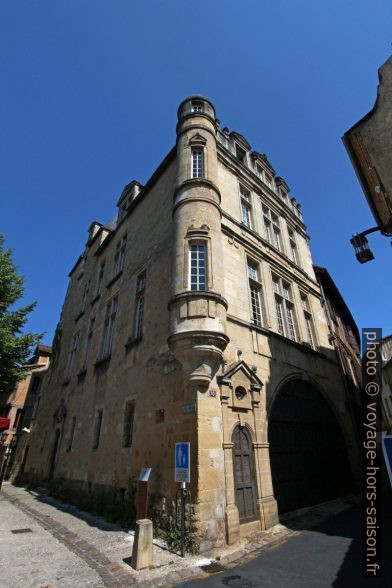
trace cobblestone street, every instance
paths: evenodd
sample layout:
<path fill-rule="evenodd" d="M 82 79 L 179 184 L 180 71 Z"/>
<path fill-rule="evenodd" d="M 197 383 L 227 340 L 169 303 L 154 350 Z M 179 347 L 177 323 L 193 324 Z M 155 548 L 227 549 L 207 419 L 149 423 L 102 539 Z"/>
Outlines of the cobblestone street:
<path fill-rule="evenodd" d="M 6 588 L 90 588 L 94 587 L 120 588 L 134 585 L 149 587 L 161 586 L 168 587 L 182 584 L 195 578 L 208 578 L 211 573 L 223 568 L 227 570 L 252 560 L 269 549 L 301 533 L 303 529 L 313 526 L 333 515 L 342 512 L 351 506 L 350 501 L 340 500 L 332 501 L 309 510 L 287 526 L 278 525 L 232 547 L 227 546 L 216 550 L 207 556 L 188 556 L 184 559 L 169 551 L 161 540 L 154 539 L 153 554 L 154 567 L 137 572 L 130 567 L 133 541 L 133 533 L 50 497 L 43 493 L 29 492 L 5 482 L 0 494 L 0 570 L 3 578 L 7 578 Z M 212 561 L 214 566 L 208 568 Z"/>

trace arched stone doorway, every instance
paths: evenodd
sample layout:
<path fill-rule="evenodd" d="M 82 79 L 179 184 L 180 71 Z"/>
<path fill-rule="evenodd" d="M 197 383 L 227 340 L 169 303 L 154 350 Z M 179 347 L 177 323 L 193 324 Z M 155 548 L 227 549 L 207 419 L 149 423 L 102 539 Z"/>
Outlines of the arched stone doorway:
<path fill-rule="evenodd" d="M 235 493 L 235 502 L 239 512 L 239 521 L 241 523 L 253 520 L 257 517 L 257 502 L 255 465 L 253 445 L 251 437 L 246 427 L 238 426 L 234 430 L 232 439 L 233 443 L 233 462 Z"/>
<path fill-rule="evenodd" d="M 338 421 L 324 398 L 311 383 L 301 380 L 292 380 L 284 385 L 279 392 L 271 408 L 268 433 L 270 448 L 270 458 L 273 486 L 279 512 L 283 513 L 329 500 L 345 494 L 350 490 L 352 483 L 352 474 L 345 443 Z"/>

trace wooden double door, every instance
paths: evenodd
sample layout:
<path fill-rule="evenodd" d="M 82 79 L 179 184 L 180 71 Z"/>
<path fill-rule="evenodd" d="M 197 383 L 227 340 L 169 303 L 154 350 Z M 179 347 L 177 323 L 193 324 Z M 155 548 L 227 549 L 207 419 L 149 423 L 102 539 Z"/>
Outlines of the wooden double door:
<path fill-rule="evenodd" d="M 246 522 L 257 518 L 257 491 L 254 452 L 252 441 L 249 433 L 245 427 L 237 426 L 233 434 L 233 463 L 235 491 L 235 500 L 239 513 L 240 522 Z"/>

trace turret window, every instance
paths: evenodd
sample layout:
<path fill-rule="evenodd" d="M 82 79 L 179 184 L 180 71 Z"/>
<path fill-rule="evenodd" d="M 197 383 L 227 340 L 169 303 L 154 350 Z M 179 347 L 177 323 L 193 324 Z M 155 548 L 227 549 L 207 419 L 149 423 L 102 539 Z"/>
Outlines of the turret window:
<path fill-rule="evenodd" d="M 200 101 L 192 101 L 192 112 L 196 113 L 200 113 L 203 112 L 203 103 Z"/>
<path fill-rule="evenodd" d="M 206 279 L 207 275 L 206 262 L 206 243 L 191 243 L 189 246 L 189 284 L 190 290 L 199 291 L 206 290 Z"/>
<path fill-rule="evenodd" d="M 192 178 L 204 178 L 204 153 L 202 148 L 198 148 L 196 149 L 192 149 Z"/>

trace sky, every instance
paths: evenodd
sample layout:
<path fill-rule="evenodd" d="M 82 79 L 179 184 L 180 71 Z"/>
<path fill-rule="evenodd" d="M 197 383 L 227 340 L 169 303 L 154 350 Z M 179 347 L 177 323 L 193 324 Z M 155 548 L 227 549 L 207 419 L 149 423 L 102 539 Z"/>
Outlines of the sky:
<path fill-rule="evenodd" d="M 213 100 L 221 124 L 244 135 L 253 149 L 266 154 L 277 173 L 286 180 L 294 197 L 301 203 L 315 264 L 326 266 L 360 327 L 382 327 L 384 335 L 392 332 L 391 303 L 392 280 L 390 240 L 376 233 L 368 237 L 376 260 L 360 266 L 348 241 L 352 235 L 376 225 L 340 137 L 372 108 L 376 97 L 379 68 L 391 54 L 392 3 L 388 0 L 200 0 L 191 3 L 184 0 L 17 0 L 0 3 L 0 120 L 0 230 L 20 272 L 25 278 L 25 295 L 18 305 L 38 301 L 25 330 L 45 333 L 43 342 L 50 345 L 69 281 L 67 275 L 85 246 L 90 221 L 107 222 L 116 215 L 116 202 L 124 186 L 134 178 L 144 184 L 175 143 L 176 111 L 182 98 L 197 92 Z"/>

